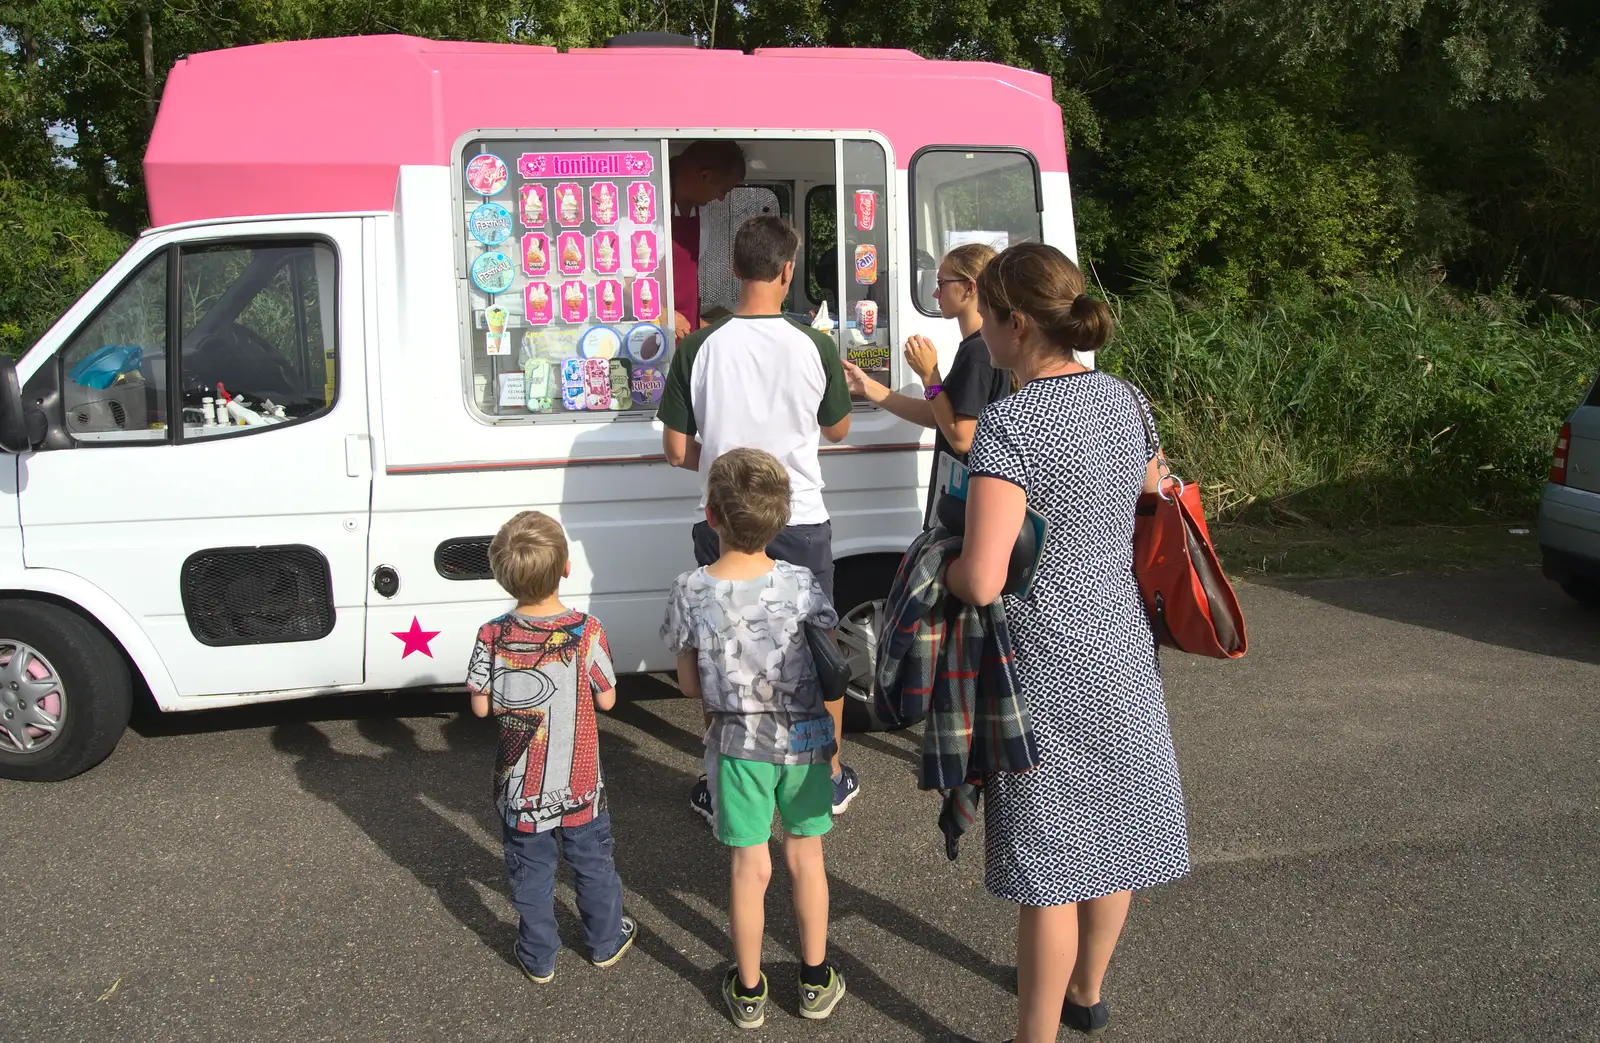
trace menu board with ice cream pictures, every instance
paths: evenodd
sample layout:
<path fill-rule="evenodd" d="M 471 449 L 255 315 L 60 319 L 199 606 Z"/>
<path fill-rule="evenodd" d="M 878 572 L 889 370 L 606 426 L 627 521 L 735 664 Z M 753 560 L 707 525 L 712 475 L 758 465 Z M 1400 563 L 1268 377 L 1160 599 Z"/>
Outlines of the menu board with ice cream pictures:
<path fill-rule="evenodd" d="M 464 248 L 464 281 L 470 314 L 467 333 L 476 408 L 486 416 L 601 420 L 653 413 L 660 400 L 672 348 L 669 293 L 670 207 L 663 205 L 666 176 L 660 141 L 518 138 L 509 133 L 467 142 L 460 159 L 461 224 L 457 235 Z"/>

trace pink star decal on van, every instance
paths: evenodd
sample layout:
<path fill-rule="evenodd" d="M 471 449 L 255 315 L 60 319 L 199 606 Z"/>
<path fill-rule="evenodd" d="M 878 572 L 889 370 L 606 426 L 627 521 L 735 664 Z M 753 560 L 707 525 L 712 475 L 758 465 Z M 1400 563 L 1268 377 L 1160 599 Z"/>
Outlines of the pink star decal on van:
<path fill-rule="evenodd" d="M 421 628 L 418 619 L 414 615 L 410 630 L 399 632 L 392 632 L 392 636 L 400 639 L 403 643 L 402 660 L 415 652 L 420 652 L 432 659 L 432 654 L 428 644 L 440 633 L 436 631 L 426 631 Z"/>

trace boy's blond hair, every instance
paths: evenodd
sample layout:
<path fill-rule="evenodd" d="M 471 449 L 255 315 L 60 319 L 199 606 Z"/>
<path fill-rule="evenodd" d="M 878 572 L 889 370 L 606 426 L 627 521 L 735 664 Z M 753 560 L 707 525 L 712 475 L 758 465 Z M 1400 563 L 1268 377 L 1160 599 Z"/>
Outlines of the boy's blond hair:
<path fill-rule="evenodd" d="M 707 481 L 707 506 L 715 522 L 720 543 L 726 548 L 747 553 L 760 552 L 787 526 L 790 514 L 791 491 L 788 473 L 775 456 L 759 449 L 739 448 L 723 454 L 712 464 Z"/>
<path fill-rule="evenodd" d="M 491 541 L 488 554 L 492 573 L 497 582 L 520 603 L 538 602 L 556 594 L 568 560 L 568 545 L 562 525 L 549 516 L 539 511 L 523 511 L 507 521 Z"/>

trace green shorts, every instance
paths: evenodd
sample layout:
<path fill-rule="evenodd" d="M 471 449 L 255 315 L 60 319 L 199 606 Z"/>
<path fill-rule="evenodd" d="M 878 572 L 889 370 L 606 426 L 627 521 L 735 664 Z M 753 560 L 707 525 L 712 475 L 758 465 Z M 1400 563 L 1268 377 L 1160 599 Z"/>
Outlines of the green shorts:
<path fill-rule="evenodd" d="M 748 847 L 769 842 L 775 809 L 787 834 L 803 837 L 820 836 L 831 830 L 833 788 L 831 762 L 808 765 L 785 765 L 739 759 L 719 754 L 716 809 L 718 840 L 730 847 Z"/>

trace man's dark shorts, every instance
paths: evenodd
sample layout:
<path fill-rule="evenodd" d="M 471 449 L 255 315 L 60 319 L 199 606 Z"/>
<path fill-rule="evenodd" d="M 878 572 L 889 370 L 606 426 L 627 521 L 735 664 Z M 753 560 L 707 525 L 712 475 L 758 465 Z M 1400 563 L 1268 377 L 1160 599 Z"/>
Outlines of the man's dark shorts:
<path fill-rule="evenodd" d="M 818 524 L 788 526 L 767 546 L 766 553 L 773 559 L 808 568 L 814 575 L 830 603 L 834 603 L 834 565 L 831 547 L 831 521 Z M 713 564 L 720 556 L 720 543 L 716 533 L 707 522 L 701 521 L 693 527 L 693 543 L 697 565 L 704 566 Z"/>

